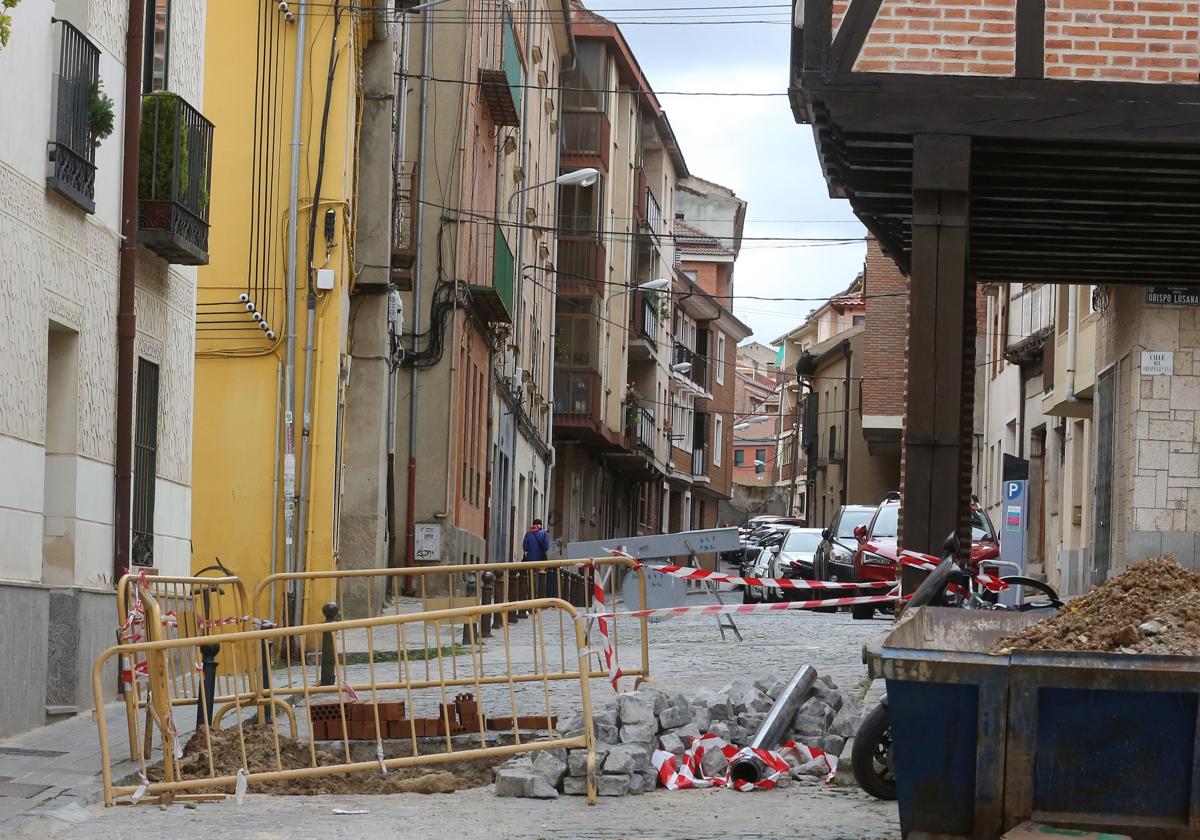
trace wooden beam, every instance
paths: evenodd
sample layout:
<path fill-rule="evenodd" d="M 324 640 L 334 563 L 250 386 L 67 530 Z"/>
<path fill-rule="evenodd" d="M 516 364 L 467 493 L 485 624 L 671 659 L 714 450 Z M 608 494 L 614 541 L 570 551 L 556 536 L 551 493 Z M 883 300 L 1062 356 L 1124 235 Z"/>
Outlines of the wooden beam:
<path fill-rule="evenodd" d="M 908 378 L 904 445 L 905 463 L 901 530 L 903 547 L 937 554 L 947 534 L 967 526 L 965 546 L 969 551 L 969 510 L 971 443 L 973 436 L 973 387 L 963 385 L 974 377 L 974 288 L 967 275 L 971 141 L 967 136 L 914 135 L 913 202 Z"/>
<path fill-rule="evenodd" d="M 851 73 L 878 13 L 882 0 L 852 0 L 834 39 L 830 54 L 828 73 L 831 78 L 844 77 Z"/>
<path fill-rule="evenodd" d="M 1041 79 L 1044 74 L 1045 31 L 1045 0 L 1017 0 L 1016 5 L 1015 73 L 1018 78 Z"/>
<path fill-rule="evenodd" d="M 802 83 L 806 97 L 844 134 L 964 134 L 972 137 L 1049 142 L 1121 143 L 1143 152 L 1166 144 L 1194 151 L 1200 131 L 1200 85 L 1154 84 L 977 77 L 922 76 L 915 74 L 853 73 L 845 80 L 826 81 L 806 72 Z"/>

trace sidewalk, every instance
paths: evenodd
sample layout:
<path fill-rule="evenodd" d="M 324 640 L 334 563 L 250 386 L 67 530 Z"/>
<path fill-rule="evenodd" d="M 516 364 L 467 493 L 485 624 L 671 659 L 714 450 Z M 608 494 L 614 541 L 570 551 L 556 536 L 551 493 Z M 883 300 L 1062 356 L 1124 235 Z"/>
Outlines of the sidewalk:
<path fill-rule="evenodd" d="M 101 756 L 97 725 L 89 712 L 0 741 L 0 832 L 9 832 L 18 826 L 21 817 L 54 816 L 56 811 L 73 803 L 84 805 L 102 798 Z M 104 711 L 109 736 L 114 779 L 122 779 L 138 772 L 138 764 L 130 760 L 124 701 L 109 704 Z M 194 729 L 194 716 L 182 707 L 175 714 L 182 738 L 186 739 Z"/>

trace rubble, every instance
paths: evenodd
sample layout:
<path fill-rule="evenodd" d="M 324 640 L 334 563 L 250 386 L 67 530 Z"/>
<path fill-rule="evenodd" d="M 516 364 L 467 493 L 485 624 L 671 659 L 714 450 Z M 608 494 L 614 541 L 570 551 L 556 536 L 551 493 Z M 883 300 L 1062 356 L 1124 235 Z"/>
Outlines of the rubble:
<path fill-rule="evenodd" d="M 1170 556 L 1140 561 L 1086 594 L 1069 602 L 1056 614 L 1000 640 L 993 649 L 993 653 L 1006 653 L 1014 649 L 1084 651 L 1187 655 L 1200 655 L 1200 575 L 1183 569 Z"/>
<path fill-rule="evenodd" d="M 706 690 L 693 695 L 670 694 L 649 686 L 620 694 L 610 703 L 593 708 L 592 726 L 596 736 L 596 785 L 600 796 L 634 795 L 653 790 L 659 783 L 650 759 L 656 748 L 682 756 L 693 740 L 707 733 L 740 748 L 747 745 L 787 684 L 771 674 L 755 680 L 738 680 L 716 691 Z M 846 756 L 863 715 L 861 701 L 851 692 L 842 692 L 833 680 L 826 676 L 817 679 L 792 723 L 788 738 L 835 756 Z M 547 787 L 568 796 L 587 795 L 587 751 L 574 749 L 565 755 L 551 751 L 515 758 L 496 773 L 497 795 L 550 798 Z M 817 783 L 828 774 L 828 766 L 820 759 L 792 769 L 791 776 L 802 783 Z M 704 776 L 720 776 L 726 772 L 728 761 L 719 750 L 705 750 L 700 761 Z M 582 714 L 564 716 L 557 729 L 564 738 L 583 733 Z"/>

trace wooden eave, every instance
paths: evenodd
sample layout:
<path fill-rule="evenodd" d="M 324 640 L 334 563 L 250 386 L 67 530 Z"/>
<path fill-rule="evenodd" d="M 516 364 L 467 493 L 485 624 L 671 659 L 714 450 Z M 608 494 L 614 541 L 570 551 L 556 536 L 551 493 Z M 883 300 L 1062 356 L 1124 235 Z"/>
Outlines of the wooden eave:
<path fill-rule="evenodd" d="M 970 137 L 969 274 L 973 280 L 1200 285 L 1200 85 L 1041 79 L 1041 19 L 1017 21 L 1017 75 L 1007 78 L 852 72 L 852 67 L 872 24 L 880 0 L 853 0 L 835 39 L 828 39 L 829 0 L 809 0 L 804 28 L 794 29 L 791 103 L 797 122 L 811 124 L 830 194 L 848 199 L 858 216 L 905 272 L 909 271 L 912 239 L 912 148 L 915 134 Z"/>

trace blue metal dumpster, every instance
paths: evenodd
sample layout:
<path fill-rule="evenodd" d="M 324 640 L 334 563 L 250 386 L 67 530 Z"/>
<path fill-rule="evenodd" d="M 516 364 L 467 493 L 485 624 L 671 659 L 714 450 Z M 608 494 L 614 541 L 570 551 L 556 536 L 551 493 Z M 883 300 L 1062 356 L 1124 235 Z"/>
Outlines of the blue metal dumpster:
<path fill-rule="evenodd" d="M 1027 613 L 921 608 L 897 625 L 882 643 L 867 647 L 866 658 L 873 674 L 887 680 L 901 828 L 906 838 L 992 838 L 1028 818 L 1066 827 L 1127 833 L 1137 840 L 1200 838 L 1200 658 L 1085 653 L 1017 651 L 1009 655 L 986 654 L 999 638 L 1043 617 Z"/>

